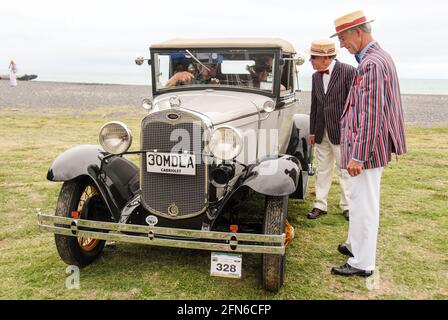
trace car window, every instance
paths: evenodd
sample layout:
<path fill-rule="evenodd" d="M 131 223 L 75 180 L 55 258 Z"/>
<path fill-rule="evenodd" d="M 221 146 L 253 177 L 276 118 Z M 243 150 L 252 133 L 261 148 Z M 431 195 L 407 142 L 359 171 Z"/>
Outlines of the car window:
<path fill-rule="evenodd" d="M 291 60 L 285 60 L 283 65 L 280 68 L 281 75 L 280 77 L 280 81 L 282 88 L 281 93 L 282 95 L 289 94 L 293 91 L 293 61 Z"/>
<path fill-rule="evenodd" d="M 197 52 L 193 50 L 183 50 L 179 51 L 156 52 L 154 55 L 155 67 L 154 69 L 156 90 L 167 90 L 180 87 L 227 87 L 248 88 L 273 93 L 274 87 L 275 71 L 273 67 L 275 64 L 275 55 L 274 51 L 268 52 L 260 52 L 249 50 L 238 50 L 237 52 L 227 51 Z"/>
<path fill-rule="evenodd" d="M 253 60 L 224 60 L 221 64 L 221 72 L 224 74 L 250 74 L 249 68 L 255 66 L 255 61 Z"/>

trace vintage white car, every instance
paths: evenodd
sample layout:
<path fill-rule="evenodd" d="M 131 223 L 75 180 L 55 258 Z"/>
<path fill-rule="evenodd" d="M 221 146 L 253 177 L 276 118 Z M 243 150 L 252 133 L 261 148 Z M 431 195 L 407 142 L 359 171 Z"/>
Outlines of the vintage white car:
<path fill-rule="evenodd" d="M 131 148 L 132 136 L 127 126 L 119 121 L 107 122 L 99 131 L 99 145 L 83 145 L 67 150 L 56 159 L 48 170 L 47 180 L 63 182 L 54 215 L 38 213 L 40 229 L 55 233 L 56 247 L 64 262 L 80 266 L 88 265 L 100 255 L 107 240 L 162 246 L 211 250 L 211 274 L 216 276 L 241 277 L 242 253 L 262 253 L 262 282 L 265 290 L 278 291 L 284 283 L 287 244 L 294 237 L 294 230 L 287 220 L 289 198 L 301 199 L 305 195 L 310 165 L 310 147 L 307 143 L 309 120 L 308 115 L 298 114 L 298 73 L 296 69 L 303 61 L 289 42 L 279 39 L 240 39 L 176 39 L 150 46 L 150 59 L 137 58 L 136 63 L 140 65 L 147 61 L 151 67 L 152 85 L 152 99 L 144 99 L 143 106 L 149 112 L 141 121 L 141 141 Z M 263 198 L 265 202 L 261 209 L 249 215 L 236 207 L 253 195 Z M 140 169 L 125 157 L 129 154 L 140 154 Z"/>

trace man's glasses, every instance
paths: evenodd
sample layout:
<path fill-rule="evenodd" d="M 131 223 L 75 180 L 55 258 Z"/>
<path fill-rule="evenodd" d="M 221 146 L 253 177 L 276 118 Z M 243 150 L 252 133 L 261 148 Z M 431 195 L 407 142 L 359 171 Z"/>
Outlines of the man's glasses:
<path fill-rule="evenodd" d="M 262 66 L 255 66 L 254 69 L 257 73 L 264 72 L 266 72 L 271 73 L 272 71 L 272 66 L 266 65 Z"/>
<path fill-rule="evenodd" d="M 313 55 L 311 55 L 311 59 L 313 60 L 317 58 L 319 56 Z"/>

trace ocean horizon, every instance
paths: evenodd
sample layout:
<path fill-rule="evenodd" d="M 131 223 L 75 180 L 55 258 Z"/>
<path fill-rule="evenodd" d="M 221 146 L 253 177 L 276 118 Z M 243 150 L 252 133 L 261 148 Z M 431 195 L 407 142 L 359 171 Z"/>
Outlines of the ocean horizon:
<path fill-rule="evenodd" d="M 35 81 L 63 82 L 82 83 L 108 84 L 131 85 L 150 85 L 150 79 L 149 75 L 142 76 L 141 74 L 126 76 L 116 74 L 102 75 L 87 75 L 71 75 L 70 76 L 50 75 L 39 76 Z M 401 93 L 404 94 L 439 95 L 448 95 L 448 79 L 417 79 L 399 78 Z M 311 91 L 311 76 L 299 76 L 299 85 L 301 91 Z"/>

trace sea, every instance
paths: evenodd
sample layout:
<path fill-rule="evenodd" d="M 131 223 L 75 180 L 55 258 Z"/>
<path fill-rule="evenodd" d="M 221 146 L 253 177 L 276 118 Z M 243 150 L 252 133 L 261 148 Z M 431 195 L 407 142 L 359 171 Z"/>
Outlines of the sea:
<path fill-rule="evenodd" d="M 431 95 L 448 95 L 448 79 L 409 79 L 403 78 L 399 79 L 400 87 L 401 94 Z M 302 81 L 299 80 L 301 90 L 306 91 L 311 91 L 311 78 L 303 77 Z"/>
<path fill-rule="evenodd" d="M 45 75 L 39 76 L 38 81 L 50 81 L 63 82 L 86 83 L 111 84 L 136 85 L 150 85 L 150 78 L 148 74 L 144 75 L 135 74 L 127 76 L 121 74 L 93 75 L 88 75 L 84 74 L 82 75 L 63 76 L 61 75 Z M 401 92 L 403 94 L 432 95 L 448 95 L 448 79 L 411 79 L 404 78 L 399 79 Z M 305 91 L 311 91 L 311 76 L 299 76 L 299 80 L 300 90 Z"/>

